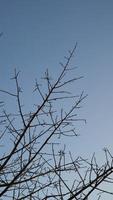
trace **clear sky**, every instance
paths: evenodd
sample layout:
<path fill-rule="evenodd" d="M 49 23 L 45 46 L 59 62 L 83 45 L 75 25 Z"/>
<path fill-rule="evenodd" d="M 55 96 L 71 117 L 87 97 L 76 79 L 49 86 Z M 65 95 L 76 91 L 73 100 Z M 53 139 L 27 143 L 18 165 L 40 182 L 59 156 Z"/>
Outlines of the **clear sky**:
<path fill-rule="evenodd" d="M 74 62 L 77 67 L 77 74 L 84 76 L 84 79 L 79 82 L 80 91 L 84 90 L 88 95 L 87 99 L 85 102 L 81 111 L 81 116 L 87 120 L 87 124 L 80 127 L 79 128 L 80 137 L 79 137 L 69 144 L 73 152 L 77 155 L 81 154 L 82 155 L 91 156 L 94 151 L 99 155 L 104 147 L 108 147 L 113 152 L 112 148 L 113 144 L 113 1 L 111 0 L 9 0 L 0 0 L 0 32 L 4 32 L 0 40 L 0 88 L 11 89 L 12 83 L 9 79 L 12 74 L 15 67 L 19 70 L 21 70 L 21 79 L 26 91 L 26 94 L 29 94 L 29 90 L 33 87 L 34 80 L 37 76 L 39 78 L 47 67 L 53 74 L 58 72 L 60 68 L 59 64 L 68 49 L 72 48 L 77 41 L 78 45 Z M 26 102 L 30 103 L 31 99 Z"/>

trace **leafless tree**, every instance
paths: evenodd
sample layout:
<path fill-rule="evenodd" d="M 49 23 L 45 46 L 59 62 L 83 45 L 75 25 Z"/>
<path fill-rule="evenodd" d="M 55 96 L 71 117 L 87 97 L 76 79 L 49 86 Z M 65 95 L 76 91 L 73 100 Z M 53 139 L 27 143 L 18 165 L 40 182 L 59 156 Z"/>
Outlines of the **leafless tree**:
<path fill-rule="evenodd" d="M 1 111 L 0 118 L 0 139 L 1 143 L 0 164 L 0 199 L 2 200 L 6 199 L 21 200 L 27 199 L 32 200 L 45 200 L 49 199 L 64 200 L 73 200 L 71 199 L 82 200 L 91 199 L 93 194 L 96 195 L 98 200 L 101 198 L 102 194 L 106 194 L 113 195 L 113 192 L 104 189 L 106 185 L 113 183 L 112 175 L 113 169 L 113 158 L 109 150 L 105 149 L 105 154 L 106 160 L 102 166 L 97 163 L 95 155 L 93 155 L 91 161 L 81 157 L 73 158 L 71 153 L 67 154 L 65 146 L 61 149 L 58 141 L 62 141 L 62 138 L 70 136 L 70 137 L 77 136 L 75 126 L 78 121 L 86 121 L 78 117 L 78 113 L 82 102 L 86 96 L 83 92 L 78 95 L 74 95 L 68 91 L 69 86 L 82 77 L 73 77 L 69 80 L 70 74 L 75 68 L 71 67 L 71 63 L 70 63 L 76 49 L 76 44 L 72 51 L 71 50 L 66 58 L 66 64 L 60 63 L 62 69 L 58 77 L 54 80 L 51 78 L 48 70 L 44 73 L 43 81 L 46 81 L 45 88 L 36 81 L 34 92 L 37 93 L 39 102 L 35 106 L 35 110 L 28 112 L 24 111 L 22 104 L 21 96 L 22 90 L 19 83 L 19 72 L 15 71 L 13 78 L 16 84 L 16 92 L 11 92 L 8 90 L 0 90 L 1 94 L 8 95 L 8 98 L 14 98 L 14 100 L 17 104 L 17 111 L 10 113 L 5 110 L 5 102 L 0 101 L 0 107 Z M 67 108 L 64 105 L 68 102 Z"/>

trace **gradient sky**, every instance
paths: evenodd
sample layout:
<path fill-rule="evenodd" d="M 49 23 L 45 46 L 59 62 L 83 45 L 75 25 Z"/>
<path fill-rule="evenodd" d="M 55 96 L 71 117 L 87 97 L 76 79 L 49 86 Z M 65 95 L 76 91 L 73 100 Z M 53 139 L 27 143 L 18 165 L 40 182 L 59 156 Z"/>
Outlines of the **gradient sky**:
<path fill-rule="evenodd" d="M 78 45 L 74 60 L 74 64 L 78 67 L 77 72 L 78 75 L 83 75 L 84 79 L 79 82 L 80 93 L 83 89 L 88 95 L 81 111 L 81 116 L 87 120 L 87 124 L 79 126 L 79 132 L 80 136 L 68 145 L 74 153 L 75 151 L 75 156 L 82 155 L 91 156 L 93 152 L 97 152 L 98 156 L 102 156 L 102 148 L 107 147 L 113 152 L 112 145 L 113 147 L 113 1 L 111 0 L 9 0 L 0 0 L 0 32 L 4 32 L 0 40 L 0 88 L 7 89 L 12 87 L 12 83 L 9 79 L 12 75 L 15 67 L 21 71 L 21 79 L 26 91 L 27 96 L 33 87 L 35 77 L 39 78 L 47 67 L 53 74 L 58 72 L 60 68 L 59 63 L 66 54 L 67 50 L 72 48 L 77 41 Z M 26 101 L 31 104 L 30 99 Z"/>

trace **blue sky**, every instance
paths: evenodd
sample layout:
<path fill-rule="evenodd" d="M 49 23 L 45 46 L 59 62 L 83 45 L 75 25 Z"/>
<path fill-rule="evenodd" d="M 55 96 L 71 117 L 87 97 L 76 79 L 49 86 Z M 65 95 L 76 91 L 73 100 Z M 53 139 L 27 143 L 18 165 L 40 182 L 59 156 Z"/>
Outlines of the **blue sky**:
<path fill-rule="evenodd" d="M 73 63 L 78 67 L 77 71 L 77 75 L 83 75 L 84 79 L 77 83 L 81 93 L 83 89 L 88 95 L 87 100 L 85 100 L 83 107 L 80 113 L 82 117 L 87 120 L 87 124 L 78 127 L 80 136 L 72 142 L 71 139 L 68 145 L 75 154 L 75 156 L 82 155 L 91 156 L 94 151 L 101 156 L 103 147 L 108 147 L 112 152 L 113 140 L 113 1 L 111 0 L 56 0 L 0 0 L 0 31 L 4 33 L 0 40 L 0 87 L 7 90 L 12 88 L 12 82 L 8 79 L 12 76 L 14 68 L 16 68 L 21 71 L 21 82 L 25 89 L 27 105 L 31 103 L 31 99 L 28 95 L 33 87 L 35 77 L 37 76 L 38 80 L 47 67 L 54 74 L 58 73 L 60 69 L 59 63 L 66 54 L 68 49 L 73 48 L 73 47 L 77 41 L 78 45 L 75 58 L 74 58 Z M 11 100 L 10 108 L 14 106 Z"/>

